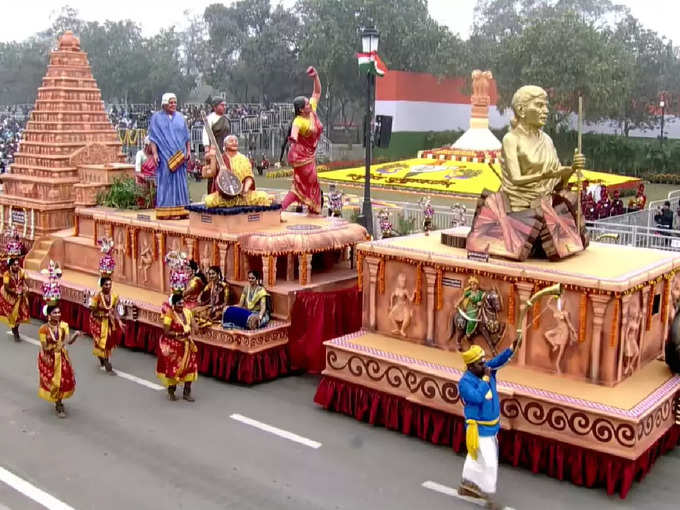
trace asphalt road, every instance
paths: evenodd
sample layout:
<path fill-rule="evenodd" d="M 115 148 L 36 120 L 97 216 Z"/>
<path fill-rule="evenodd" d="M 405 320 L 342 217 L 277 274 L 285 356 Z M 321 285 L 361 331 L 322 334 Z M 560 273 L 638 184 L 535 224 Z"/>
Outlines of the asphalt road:
<path fill-rule="evenodd" d="M 65 402 L 69 418 L 61 420 L 55 416 L 53 406 L 37 397 L 37 347 L 26 340 L 16 345 L 0 325 L 0 510 L 43 509 L 218 509 L 259 510 L 278 509 L 475 509 L 473 504 L 421 487 L 428 480 L 456 488 L 464 458 L 448 449 L 319 409 L 312 401 L 318 379 L 314 377 L 289 377 L 252 387 L 227 384 L 202 376 L 194 386 L 195 403 L 167 401 L 165 391 L 126 378 L 106 376 L 90 352 L 89 338 L 82 338 L 69 348 L 77 379 L 76 395 Z M 678 509 L 680 454 L 679 449 L 659 460 L 650 475 L 632 489 L 627 500 L 606 496 L 605 491 L 585 489 L 501 464 L 498 499 L 514 509 Z M 155 384 L 155 357 L 119 348 L 113 355 L 114 368 Z M 235 414 L 287 432 L 284 438 L 231 417 Z M 36 339 L 38 323 L 22 326 L 22 335 Z M 38 505 L 30 496 L 57 498 Z M 13 474 L 22 482 L 13 482 L 22 492 L 6 484 Z"/>

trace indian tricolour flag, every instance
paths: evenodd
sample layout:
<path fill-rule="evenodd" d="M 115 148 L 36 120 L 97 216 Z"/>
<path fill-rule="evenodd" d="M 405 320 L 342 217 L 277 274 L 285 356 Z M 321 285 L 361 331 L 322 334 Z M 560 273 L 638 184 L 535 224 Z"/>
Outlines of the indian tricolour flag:
<path fill-rule="evenodd" d="M 358 62 L 360 71 L 367 74 L 371 73 L 377 76 L 384 76 L 387 71 L 387 68 L 384 63 L 380 58 L 376 51 L 369 53 L 357 53 Z"/>

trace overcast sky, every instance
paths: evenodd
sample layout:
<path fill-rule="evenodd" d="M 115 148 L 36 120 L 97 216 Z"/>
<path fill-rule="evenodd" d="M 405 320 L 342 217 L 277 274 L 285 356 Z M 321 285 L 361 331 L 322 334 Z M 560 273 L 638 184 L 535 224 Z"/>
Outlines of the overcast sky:
<path fill-rule="evenodd" d="M 62 5 L 67 4 L 77 9 L 83 19 L 102 21 L 107 20 L 133 19 L 143 26 L 145 35 L 155 34 L 160 28 L 173 24 L 182 25 L 186 10 L 198 14 L 202 13 L 206 6 L 216 2 L 212 0 L 117 0 L 113 1 L 93 0 L 2 0 L 4 8 L 0 21 L 0 41 L 22 40 L 36 32 L 49 26 L 51 16 Z M 678 23 L 680 12 L 680 0 L 618 0 L 618 3 L 628 6 L 636 17 L 646 26 L 675 41 L 675 45 L 680 43 L 680 29 Z M 468 35 L 473 19 L 473 10 L 477 0 L 429 0 L 429 9 L 433 17 L 464 37 Z M 291 5 L 295 0 L 282 0 L 285 5 Z"/>

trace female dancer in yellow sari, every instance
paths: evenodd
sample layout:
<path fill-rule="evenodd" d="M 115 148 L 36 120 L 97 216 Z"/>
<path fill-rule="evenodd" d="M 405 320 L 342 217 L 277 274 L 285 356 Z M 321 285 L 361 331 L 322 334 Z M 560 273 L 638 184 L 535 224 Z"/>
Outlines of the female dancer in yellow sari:
<path fill-rule="evenodd" d="M 271 312 L 270 305 L 270 297 L 263 285 L 259 271 L 250 271 L 248 274 L 248 283 L 243 290 L 238 305 L 227 307 L 223 315 L 223 327 L 227 329 L 256 329 L 261 328 L 267 325 L 270 319 Z"/>
<path fill-rule="evenodd" d="M 118 328 L 123 329 L 123 324 L 118 309 L 119 299 L 117 295 L 112 292 L 112 282 L 110 277 L 101 277 L 100 282 L 101 290 L 92 297 L 90 304 L 90 317 L 89 322 L 90 332 L 94 342 L 93 355 L 98 358 L 101 366 L 104 367 L 109 375 L 115 375 L 110 360 L 111 353 L 116 346 L 113 332 Z"/>

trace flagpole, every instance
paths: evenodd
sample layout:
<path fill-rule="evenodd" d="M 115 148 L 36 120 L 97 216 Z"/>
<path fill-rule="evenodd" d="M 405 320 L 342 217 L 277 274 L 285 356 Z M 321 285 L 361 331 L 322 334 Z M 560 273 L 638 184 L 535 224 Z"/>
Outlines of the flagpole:
<path fill-rule="evenodd" d="M 581 170 L 577 169 L 577 229 L 580 233 L 582 216 L 582 179 L 583 175 Z M 582 155 L 582 131 L 583 109 L 582 95 L 579 95 L 578 102 L 578 131 L 577 140 L 578 154 Z"/>

